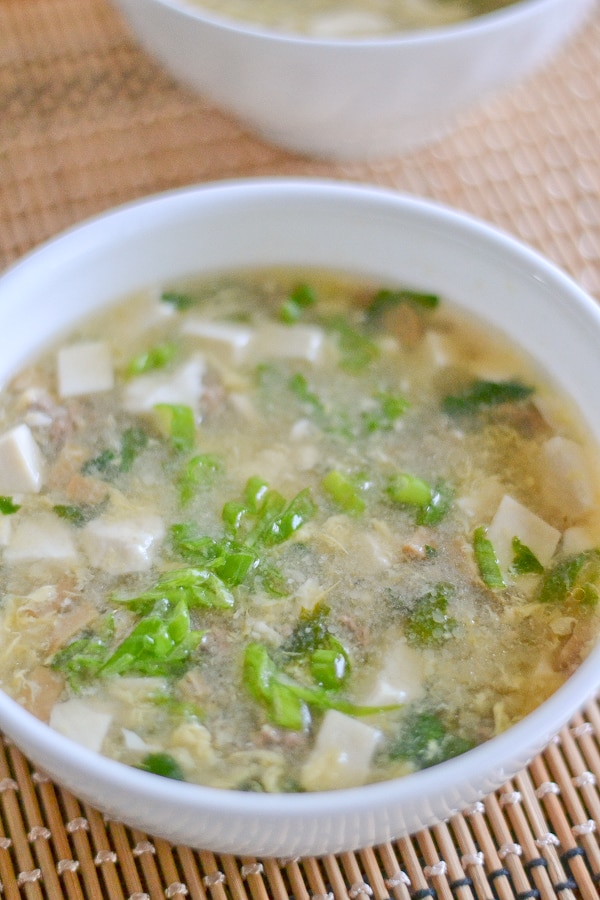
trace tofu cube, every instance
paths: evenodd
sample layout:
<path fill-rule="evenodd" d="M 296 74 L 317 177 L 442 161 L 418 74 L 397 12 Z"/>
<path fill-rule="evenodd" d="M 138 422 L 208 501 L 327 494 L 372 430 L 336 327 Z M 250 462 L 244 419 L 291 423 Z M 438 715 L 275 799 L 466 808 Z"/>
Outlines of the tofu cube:
<path fill-rule="evenodd" d="M 423 693 L 424 675 L 423 654 L 399 640 L 387 652 L 384 658 L 382 667 L 378 670 L 375 680 L 371 686 L 363 702 L 369 706 L 379 706 L 405 703 L 416 699 Z"/>
<path fill-rule="evenodd" d="M 254 359 L 275 358 L 303 360 L 309 362 L 317 362 L 323 352 L 325 344 L 325 335 L 322 329 L 314 326 L 300 325 L 288 326 L 281 324 L 268 322 L 257 329 L 249 349 Z"/>
<path fill-rule="evenodd" d="M 110 349 L 107 343 L 102 341 L 85 341 L 59 349 L 57 359 L 58 393 L 63 398 L 101 392 L 111 390 L 114 384 L 114 375 Z"/>
<path fill-rule="evenodd" d="M 146 571 L 151 567 L 156 549 L 164 536 L 165 528 L 162 519 L 154 515 L 142 515 L 129 518 L 117 518 L 106 515 L 96 518 L 87 524 L 82 530 L 82 545 L 91 565 L 111 575 L 118 575 Z"/>
<path fill-rule="evenodd" d="M 29 428 L 25 423 L 14 427 L 0 436 L 0 495 L 12 495 L 22 493 L 38 493 L 42 487 L 43 475 L 43 460 L 41 452 Z"/>
<path fill-rule="evenodd" d="M 77 559 L 77 551 L 69 525 L 49 512 L 20 519 L 15 523 L 10 540 L 4 551 L 4 561 L 14 564 L 29 564 L 41 561 L 63 568 L 74 564 Z"/>
<path fill-rule="evenodd" d="M 545 475 L 551 485 L 551 495 L 554 504 L 565 520 L 571 523 L 579 516 L 592 508 L 595 499 L 586 458 L 582 447 L 574 441 L 560 436 L 555 436 L 546 441 L 542 449 Z"/>
<path fill-rule="evenodd" d="M 197 338 L 202 347 L 209 352 L 214 352 L 220 360 L 223 360 L 229 364 L 241 362 L 254 334 L 254 329 L 238 323 L 220 322 L 197 318 L 191 318 L 186 320 L 181 333 Z"/>
<path fill-rule="evenodd" d="M 194 357 L 170 372 L 155 372 L 139 376 L 133 379 L 125 386 L 123 396 L 123 406 L 129 412 L 138 414 L 152 411 L 157 404 L 176 404 L 189 406 L 195 410 L 203 392 L 203 379 L 206 367 L 205 361 L 200 357 Z"/>
<path fill-rule="evenodd" d="M 493 545 L 504 578 L 510 578 L 510 570 L 514 557 L 512 542 L 515 536 L 531 550 L 543 567 L 547 566 L 553 556 L 562 533 L 546 522 L 527 508 L 508 495 L 503 496 L 486 535 Z"/>
<path fill-rule="evenodd" d="M 90 702 L 79 698 L 74 698 L 55 704 L 50 714 L 49 725 L 60 733 L 90 750 L 101 752 L 104 741 L 113 718 L 112 714 L 102 709 L 95 708 Z"/>
<path fill-rule="evenodd" d="M 382 736 L 380 731 L 360 721 L 335 710 L 328 710 L 325 714 L 318 733 L 314 747 L 304 765 L 301 775 L 302 784 L 308 790 L 323 790 L 343 788 L 363 784 L 367 779 L 373 754 Z"/>

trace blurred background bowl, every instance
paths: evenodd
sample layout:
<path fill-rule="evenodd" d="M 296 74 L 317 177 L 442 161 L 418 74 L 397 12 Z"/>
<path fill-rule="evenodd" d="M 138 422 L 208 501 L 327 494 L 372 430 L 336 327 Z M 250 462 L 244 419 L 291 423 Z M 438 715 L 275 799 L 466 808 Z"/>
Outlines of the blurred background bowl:
<path fill-rule="evenodd" d="M 456 24 L 380 37 L 324 39 L 281 33 L 219 16 L 185 0 L 114 0 L 141 44 L 179 79 L 274 144 L 296 152 L 334 160 L 364 159 L 402 154 L 443 135 L 461 113 L 486 96 L 526 76 L 550 56 L 582 22 L 595 0 L 519 0 L 508 7 Z"/>
<path fill-rule="evenodd" d="M 600 409 L 597 392 L 600 364 L 600 310 L 595 302 L 554 266 L 529 248 L 479 221 L 435 204 L 368 186 L 303 179 L 257 179 L 203 185 L 159 195 L 113 210 L 66 232 L 23 258 L 0 277 L 0 331 L 3 336 L 0 376 L 2 384 L 36 352 L 87 315 L 135 291 L 203 273 L 274 266 L 313 267 L 359 275 L 386 285 L 406 284 L 442 295 L 501 331 L 545 368 L 576 405 L 594 440 L 600 444 Z M 503 733 L 459 757 L 399 779 L 338 791 L 276 795 L 217 789 L 173 781 L 106 759 L 55 732 L 0 691 L 0 727 L 37 767 L 109 817 L 176 843 L 244 856 L 316 856 L 378 844 L 431 825 L 478 800 L 523 768 L 594 693 L 600 684 L 600 646 L 596 648 L 562 688 L 531 714 Z"/>

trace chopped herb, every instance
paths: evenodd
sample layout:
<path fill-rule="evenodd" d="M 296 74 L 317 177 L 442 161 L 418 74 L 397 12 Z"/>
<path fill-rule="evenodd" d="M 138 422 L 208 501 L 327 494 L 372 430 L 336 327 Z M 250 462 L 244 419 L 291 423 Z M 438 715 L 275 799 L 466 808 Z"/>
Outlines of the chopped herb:
<path fill-rule="evenodd" d="M 148 435 L 141 429 L 132 427 L 125 430 L 122 435 L 119 451 L 108 448 L 104 450 L 97 456 L 85 462 L 82 468 L 82 474 L 100 476 L 107 480 L 114 480 L 120 474 L 130 471 L 136 458 L 148 443 Z"/>
<path fill-rule="evenodd" d="M 246 647 L 243 666 L 243 678 L 246 688 L 253 697 L 265 707 L 270 721 L 279 726 L 293 730 L 304 730 L 310 723 L 310 706 L 320 711 L 335 709 L 349 715 L 364 716 L 392 709 L 397 709 L 397 705 L 372 707 L 357 705 L 337 696 L 320 686 L 315 688 L 301 685 L 280 671 L 264 646 L 256 643 L 251 643 Z"/>
<path fill-rule="evenodd" d="M 438 295 L 401 289 L 399 290 L 379 289 L 367 309 L 366 317 L 369 323 L 376 323 L 389 310 L 406 303 L 419 309 L 430 310 L 437 308 L 440 301 Z"/>
<path fill-rule="evenodd" d="M 11 497 L 4 496 L 0 496 L 0 514 L 5 515 L 10 515 L 15 513 L 21 508 L 21 504 L 16 504 Z"/>
<path fill-rule="evenodd" d="M 195 426 L 194 413 L 190 406 L 179 404 L 171 404 L 162 403 L 154 405 L 154 409 L 157 414 L 163 432 L 168 435 L 176 451 L 183 453 L 191 451 L 195 443 Z"/>
<path fill-rule="evenodd" d="M 115 629 L 113 616 L 109 614 L 101 620 L 98 627 L 94 633 L 85 635 L 72 641 L 59 651 L 53 658 L 51 662 L 52 668 L 63 673 L 75 693 L 79 692 L 83 687 L 97 676 L 103 664 L 108 657 L 111 643 L 114 637 Z"/>
<path fill-rule="evenodd" d="M 548 571 L 543 579 L 537 599 L 544 603 L 566 603 L 570 601 L 589 606 L 595 606 L 599 600 L 600 572 L 600 549 L 590 549 L 561 561 Z"/>
<path fill-rule="evenodd" d="M 512 540 L 513 560 L 511 567 L 511 572 L 517 575 L 530 574 L 540 574 L 544 572 L 544 568 L 531 549 L 522 543 L 516 535 Z"/>
<path fill-rule="evenodd" d="M 290 538 L 303 524 L 314 516 L 317 508 L 312 500 L 308 489 L 301 490 L 289 503 L 279 492 L 268 488 L 268 484 L 259 478 L 251 478 L 246 485 L 243 502 L 230 501 L 223 506 L 223 519 L 237 540 L 249 547 L 260 546 L 274 546 Z"/>
<path fill-rule="evenodd" d="M 487 408 L 501 404 L 518 402 L 530 397 L 534 389 L 517 381 L 503 381 L 499 382 L 482 380 L 477 380 L 459 394 L 446 396 L 442 402 L 442 407 L 447 414 L 454 415 L 468 415 L 478 412 L 483 408 Z"/>
<path fill-rule="evenodd" d="M 411 645 L 422 646 L 435 646 L 440 644 L 451 637 L 457 626 L 457 621 L 448 614 L 449 601 L 453 594 L 453 589 L 451 585 L 444 583 L 439 583 L 435 588 L 416 599 L 404 623 L 404 629 L 407 641 Z"/>
<path fill-rule="evenodd" d="M 280 319 L 287 324 L 293 324 L 301 317 L 305 309 L 315 305 L 317 299 L 314 289 L 309 285 L 302 283 L 295 287 L 284 301 L 280 309 Z"/>
<path fill-rule="evenodd" d="M 389 481 L 386 490 L 388 494 L 394 503 L 416 507 L 423 509 L 427 508 L 432 502 L 433 492 L 429 483 L 409 473 L 396 473 Z"/>
<path fill-rule="evenodd" d="M 165 342 L 156 345 L 138 354 L 131 359 L 127 365 L 126 372 L 126 377 L 134 377 L 152 371 L 164 368 L 172 362 L 178 351 L 177 346 L 171 342 Z"/>
<path fill-rule="evenodd" d="M 432 712 L 424 711 L 410 710 L 402 724 L 399 736 L 391 745 L 389 753 L 392 759 L 404 759 L 410 761 L 419 769 L 427 768 L 464 753 L 472 747 L 473 743 L 449 731 L 439 716 Z"/>
<path fill-rule="evenodd" d="M 71 523 L 76 527 L 81 527 L 99 515 L 105 507 L 105 502 L 93 505 L 69 505 L 57 504 L 53 506 L 53 511 L 61 518 Z"/>
<path fill-rule="evenodd" d="M 315 649 L 310 658 L 310 671 L 313 678 L 316 683 L 327 690 L 337 690 L 347 681 L 349 673 L 349 666 L 348 657 L 342 645 L 329 634 L 328 639 L 329 646 Z"/>
<path fill-rule="evenodd" d="M 365 511 L 365 501 L 363 496 L 361 496 L 361 486 L 356 481 L 336 470 L 332 470 L 324 476 L 321 483 L 324 490 L 338 506 L 346 512 L 357 515 Z"/>
<path fill-rule="evenodd" d="M 473 544 L 475 559 L 482 579 L 488 588 L 495 590 L 501 589 L 506 586 L 492 542 L 486 537 L 486 530 L 483 525 L 474 530 L 473 539 Z"/>
<path fill-rule="evenodd" d="M 189 609 L 201 607 L 213 609 L 226 609 L 234 606 L 234 598 L 223 580 L 210 569 L 192 566 L 167 572 L 160 577 L 152 588 L 132 598 L 121 601 L 136 613 L 146 614 L 151 610 L 155 603 L 163 600 L 173 604 L 184 601 Z"/>
<path fill-rule="evenodd" d="M 125 472 L 130 471 L 135 460 L 139 454 L 146 446 L 148 442 L 148 436 L 144 431 L 138 428 L 131 427 L 125 430 L 122 436 L 121 444 L 120 465 L 120 471 Z"/>
<path fill-rule="evenodd" d="M 431 527 L 439 524 L 449 512 L 452 506 L 452 502 L 454 497 L 454 490 L 444 481 L 440 481 L 434 486 L 429 504 L 418 510 L 416 518 L 416 524 Z"/>
<path fill-rule="evenodd" d="M 194 565 L 208 567 L 228 586 L 235 586 L 242 583 L 249 571 L 253 570 L 258 565 L 259 561 L 257 554 L 246 548 L 225 539 L 219 542 L 208 536 L 198 533 L 196 526 L 189 523 L 177 523 L 170 527 L 170 533 L 173 549 L 183 558 Z"/>
<path fill-rule="evenodd" d="M 187 667 L 191 655 L 198 647 L 205 632 L 191 630 L 188 605 L 183 598 L 174 605 L 170 600 L 163 598 L 156 602 L 151 611 L 146 614 L 103 664 L 99 671 L 100 675 L 114 675 L 133 674 L 145 676 L 158 676 L 169 677 L 181 675 Z"/>
<path fill-rule="evenodd" d="M 161 301 L 170 305 L 178 311 L 184 311 L 195 305 L 196 301 L 191 295 L 175 291 L 164 291 L 161 296 Z"/>
<path fill-rule="evenodd" d="M 279 649 L 285 654 L 300 655 L 308 654 L 324 645 L 329 633 L 327 623 L 330 612 L 330 608 L 326 604 L 319 602 L 310 610 L 302 609 L 297 624 L 289 637 Z"/>
<path fill-rule="evenodd" d="M 170 754 L 160 752 L 156 752 L 147 755 L 142 762 L 139 768 L 156 775 L 176 780 L 185 781 L 184 773 L 179 764 Z"/>
<path fill-rule="evenodd" d="M 213 454 L 202 454 L 193 457 L 187 462 L 177 481 L 180 501 L 183 506 L 187 505 L 193 498 L 199 489 L 212 483 L 215 474 L 223 469 L 223 463 L 221 458 Z"/>
<path fill-rule="evenodd" d="M 351 326 L 346 319 L 340 316 L 333 319 L 328 323 L 329 327 L 338 334 L 339 347 L 341 355 L 340 366 L 351 372 L 361 371 L 379 357 L 380 353 L 378 346 L 369 338 Z"/>
<path fill-rule="evenodd" d="M 368 432 L 372 432 L 380 430 L 391 430 L 396 422 L 406 411 L 410 405 L 409 401 L 401 395 L 393 394 L 385 392 L 380 392 L 375 395 L 376 408 L 362 414 L 363 424 L 363 428 Z"/>

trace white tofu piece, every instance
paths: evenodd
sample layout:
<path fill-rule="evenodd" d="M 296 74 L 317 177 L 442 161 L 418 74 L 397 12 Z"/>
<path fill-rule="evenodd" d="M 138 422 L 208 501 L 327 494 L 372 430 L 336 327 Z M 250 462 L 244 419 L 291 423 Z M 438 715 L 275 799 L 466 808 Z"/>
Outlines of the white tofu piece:
<path fill-rule="evenodd" d="M 151 412 L 156 404 L 172 404 L 185 405 L 196 409 L 203 392 L 203 380 L 206 369 L 205 360 L 199 356 L 194 356 L 180 366 L 169 372 L 154 372 L 138 376 L 127 383 L 123 392 L 123 408 L 129 412 L 138 413 Z"/>
<path fill-rule="evenodd" d="M 91 565 L 111 575 L 118 575 L 146 571 L 151 567 L 156 550 L 165 533 L 164 522 L 158 515 L 142 515 L 127 517 L 101 516 L 88 523 L 82 530 L 81 535 L 82 545 Z"/>
<path fill-rule="evenodd" d="M 27 424 L 21 424 L 14 427 L 0 436 L 0 495 L 11 495 L 21 493 L 38 493 L 42 488 L 44 466 L 41 452 Z"/>
<path fill-rule="evenodd" d="M 590 510 L 594 504 L 594 494 L 585 455 L 581 446 L 573 440 L 559 436 L 553 436 L 542 446 L 542 455 L 545 468 L 545 476 L 550 486 L 549 493 L 556 508 L 561 511 L 567 521 L 571 521 L 578 516 Z"/>
<path fill-rule="evenodd" d="M 509 578 L 509 572 L 514 556 L 512 541 L 515 536 L 530 549 L 544 567 L 548 565 L 555 551 L 562 533 L 510 496 L 505 494 L 486 533 L 494 548 L 503 576 Z"/>
<path fill-rule="evenodd" d="M 399 704 L 415 700 L 423 693 L 424 664 L 422 654 L 404 642 L 398 641 L 387 652 L 381 668 L 378 672 L 375 680 L 364 699 L 363 704 L 373 706 Z"/>
<path fill-rule="evenodd" d="M 254 329 L 246 325 L 232 322 L 220 322 L 199 318 L 187 318 L 183 325 L 181 333 L 196 337 L 205 350 L 212 351 L 229 364 L 241 362 L 254 335 Z"/>
<path fill-rule="evenodd" d="M 304 787 L 309 790 L 324 790 L 348 787 L 362 784 L 367 780 L 374 751 L 382 736 L 380 731 L 360 721 L 335 710 L 328 710 L 324 716 L 313 748 L 302 769 L 301 780 Z"/>
<path fill-rule="evenodd" d="M 582 552 L 595 548 L 597 545 L 594 535 L 590 530 L 582 526 L 572 526 L 563 532 L 561 548 L 563 553 L 567 556 L 576 555 Z"/>
<path fill-rule="evenodd" d="M 318 361 L 324 349 L 325 341 L 325 333 L 319 327 L 306 325 L 298 325 L 288 326 L 272 322 L 268 322 L 256 329 L 255 335 L 249 347 L 249 351 L 254 359 L 277 358 L 302 360 L 313 363 Z"/>
<path fill-rule="evenodd" d="M 4 558 L 7 563 L 17 564 L 43 561 L 61 567 L 67 567 L 75 564 L 78 555 L 77 548 L 72 536 L 72 531 L 68 524 L 49 512 L 43 512 L 33 516 L 24 517 L 16 522 L 9 542 L 4 552 Z"/>
<path fill-rule="evenodd" d="M 96 708 L 84 699 L 74 698 L 55 704 L 50 714 L 49 725 L 60 733 L 86 748 L 100 753 L 113 717 L 112 714 L 102 709 Z"/>
<path fill-rule="evenodd" d="M 57 353 L 57 366 L 58 388 L 59 395 L 63 398 L 101 392 L 109 390 L 114 386 L 114 375 L 110 347 L 105 341 L 83 341 L 79 343 L 62 347 Z"/>
<path fill-rule="evenodd" d="M 125 747 L 129 750 L 133 751 L 137 751 L 145 753 L 151 749 L 149 745 L 135 732 L 125 728 L 122 728 L 122 734 Z"/>

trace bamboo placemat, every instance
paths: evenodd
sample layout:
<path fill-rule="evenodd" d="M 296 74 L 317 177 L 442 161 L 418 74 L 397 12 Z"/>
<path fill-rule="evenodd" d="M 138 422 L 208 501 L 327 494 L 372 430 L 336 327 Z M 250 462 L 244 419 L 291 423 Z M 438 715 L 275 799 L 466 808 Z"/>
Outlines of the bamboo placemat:
<path fill-rule="evenodd" d="M 84 217 L 145 194 L 190 183 L 231 177 L 261 175 L 314 175 L 374 183 L 439 200 L 487 219 L 540 249 L 600 299 L 600 9 L 569 45 L 528 81 L 496 97 L 464 117 L 449 137 L 413 155 L 367 164 L 334 165 L 291 155 L 260 141 L 206 102 L 178 86 L 137 48 L 107 0 L 0 0 L 0 270 L 34 245 Z M 173 846 L 104 818 L 31 768 L 16 748 L 0 740 L 0 879 L 5 897 L 134 900 L 187 896 L 201 900 L 370 899 L 508 900 L 598 898 L 600 851 L 596 827 L 600 824 L 600 705 L 591 701 L 540 757 L 501 790 L 446 823 L 381 847 L 316 859 L 259 860 L 216 855 Z"/>

